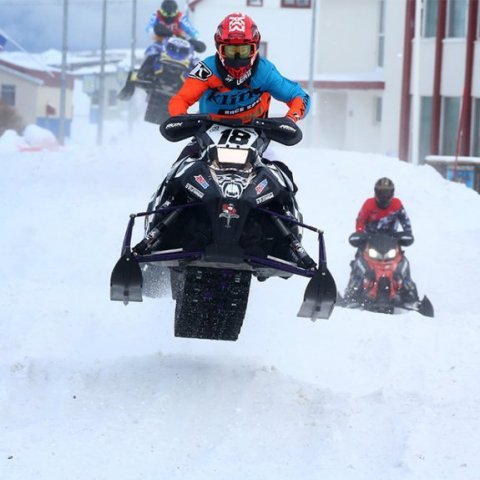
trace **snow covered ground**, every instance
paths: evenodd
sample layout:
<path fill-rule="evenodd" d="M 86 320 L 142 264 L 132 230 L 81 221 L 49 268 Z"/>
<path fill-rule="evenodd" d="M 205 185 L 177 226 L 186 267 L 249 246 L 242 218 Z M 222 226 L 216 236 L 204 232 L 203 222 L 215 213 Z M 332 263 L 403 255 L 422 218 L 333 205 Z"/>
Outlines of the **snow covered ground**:
<path fill-rule="evenodd" d="M 300 188 L 299 199 L 306 222 L 324 228 L 329 266 L 341 292 L 346 286 L 353 249 L 347 241 L 362 201 L 371 194 L 374 181 L 381 176 L 391 176 L 411 218 L 417 242 L 406 250 L 420 294 L 428 294 L 437 312 L 433 320 L 413 312 L 391 316 L 336 308 L 328 321 L 311 322 L 296 317 L 306 283 L 305 279 L 272 279 L 264 283 L 253 282 L 250 301 L 240 338 L 236 343 L 178 339 L 173 336 L 173 301 L 165 299 L 127 305 L 109 302 L 109 277 L 118 256 L 129 213 L 144 210 L 149 197 L 166 172 L 182 145 L 166 143 L 153 126 L 139 124 L 132 138 L 122 132 L 108 132 L 106 146 L 96 149 L 82 131 L 67 148 L 51 151 L 15 153 L 11 148 L 0 151 L 1 284 L 0 375 L 0 479 L 5 480 L 152 480 L 156 479 L 309 480 L 480 480 L 480 322 L 477 299 L 480 280 L 480 195 L 461 185 L 445 181 L 429 166 L 418 167 L 377 155 L 296 148 L 277 148 L 278 157 L 290 164 Z M 316 239 L 307 235 L 305 245 L 315 253 Z"/>

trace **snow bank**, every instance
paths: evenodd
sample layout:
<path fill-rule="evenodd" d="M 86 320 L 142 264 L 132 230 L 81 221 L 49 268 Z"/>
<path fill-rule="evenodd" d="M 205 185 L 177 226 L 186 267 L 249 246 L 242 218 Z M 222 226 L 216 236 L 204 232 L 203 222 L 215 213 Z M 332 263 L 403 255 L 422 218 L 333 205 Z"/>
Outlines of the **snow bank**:
<path fill-rule="evenodd" d="M 46 149 L 51 150 L 58 148 L 58 143 L 55 136 L 52 132 L 48 130 L 32 124 L 27 126 L 24 131 L 23 136 L 28 146 L 27 150 L 42 150 Z"/>
<path fill-rule="evenodd" d="M 0 136 L 0 153 L 11 153 L 19 151 L 29 151 L 54 150 L 58 148 L 59 144 L 54 134 L 50 131 L 36 125 L 31 124 L 26 127 L 22 136 L 18 135 L 14 130 L 6 130 L 2 136 Z"/>
<path fill-rule="evenodd" d="M 0 153 L 12 153 L 28 147 L 28 144 L 23 137 L 19 136 L 14 130 L 6 130 L 2 136 L 0 136 Z"/>

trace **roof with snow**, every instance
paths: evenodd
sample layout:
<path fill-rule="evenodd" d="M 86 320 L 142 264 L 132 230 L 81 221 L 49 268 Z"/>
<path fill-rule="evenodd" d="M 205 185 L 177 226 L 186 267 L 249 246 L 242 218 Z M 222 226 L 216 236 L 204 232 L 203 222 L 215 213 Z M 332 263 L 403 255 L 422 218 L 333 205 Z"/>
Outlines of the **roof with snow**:
<path fill-rule="evenodd" d="M 61 85 L 61 70 L 50 67 L 43 61 L 41 55 L 28 54 L 21 52 L 2 52 L 0 55 L 0 70 L 19 77 L 36 84 L 45 86 L 58 87 Z M 73 77 L 67 73 L 67 88 L 73 89 Z"/>

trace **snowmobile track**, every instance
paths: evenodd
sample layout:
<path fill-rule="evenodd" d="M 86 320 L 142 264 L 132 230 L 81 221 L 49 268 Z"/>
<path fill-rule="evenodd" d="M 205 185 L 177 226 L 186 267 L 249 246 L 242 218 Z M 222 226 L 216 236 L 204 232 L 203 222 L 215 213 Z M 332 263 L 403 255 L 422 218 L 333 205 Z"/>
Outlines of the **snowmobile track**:
<path fill-rule="evenodd" d="M 177 299 L 175 315 L 175 336 L 180 337 L 219 340 L 237 340 L 242 326 L 247 306 L 251 276 L 251 272 L 204 268 L 187 268 L 184 279 L 183 287 Z"/>

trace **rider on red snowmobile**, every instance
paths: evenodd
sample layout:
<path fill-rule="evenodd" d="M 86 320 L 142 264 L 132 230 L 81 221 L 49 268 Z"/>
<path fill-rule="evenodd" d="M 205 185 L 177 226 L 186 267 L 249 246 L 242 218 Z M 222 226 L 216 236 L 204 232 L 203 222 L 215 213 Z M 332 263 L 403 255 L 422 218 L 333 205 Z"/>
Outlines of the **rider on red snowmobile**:
<path fill-rule="evenodd" d="M 351 275 L 345 293 L 344 298 L 347 305 L 354 306 L 358 303 L 365 272 L 361 264 L 360 256 L 366 242 L 368 234 L 383 233 L 393 237 L 401 235 L 402 239 L 402 245 L 406 246 L 412 244 L 414 240 L 410 220 L 401 200 L 394 196 L 394 184 L 392 180 L 386 177 L 382 177 L 374 185 L 374 197 L 366 199 L 358 214 L 356 221 L 356 231 L 348 238 L 351 244 L 359 247 L 355 258 L 351 263 Z M 409 263 L 403 253 L 404 265 L 402 275 L 402 285 L 401 296 L 403 304 L 416 304 L 419 300 L 416 286 L 411 278 Z M 403 231 L 397 231 L 400 225 Z"/>

